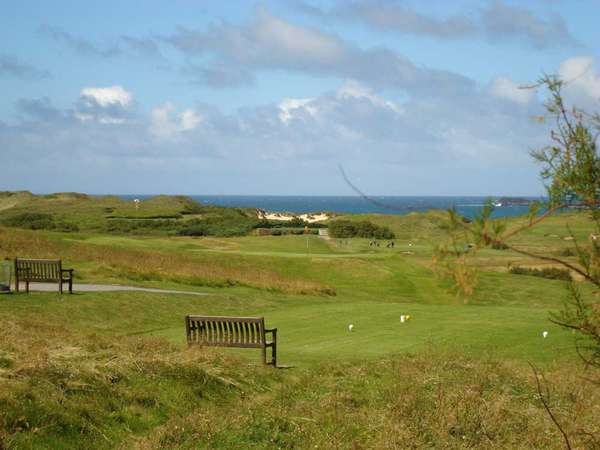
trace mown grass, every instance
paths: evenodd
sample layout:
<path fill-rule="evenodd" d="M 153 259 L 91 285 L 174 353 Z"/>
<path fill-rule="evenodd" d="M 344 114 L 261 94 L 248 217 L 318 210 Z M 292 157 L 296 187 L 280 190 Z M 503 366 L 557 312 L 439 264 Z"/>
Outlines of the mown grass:
<path fill-rule="evenodd" d="M 420 298 L 418 294 L 398 300 L 343 296 L 327 297 L 268 292 L 245 288 L 231 288 L 225 293 L 220 288 L 212 288 L 207 296 L 164 295 L 132 292 L 114 293 L 85 293 L 62 297 L 53 293 L 38 293 L 9 296 L 0 299 L 0 320 L 14 318 L 60 324 L 68 317 L 71 330 L 115 336 L 159 336 L 179 345 L 184 345 L 183 317 L 187 314 L 201 314 L 247 316 L 265 316 L 268 326 L 279 328 L 279 355 L 281 363 L 303 366 L 315 364 L 325 360 L 341 361 L 375 359 L 395 354 L 421 351 L 429 346 L 476 356 L 488 354 L 507 359 L 547 364 L 575 359 L 573 335 L 548 321 L 548 311 L 558 307 L 547 300 L 529 305 L 517 304 L 482 304 L 442 303 L 443 299 Z M 258 359 L 258 351 L 233 351 L 251 359 Z M 413 318 L 410 322 L 402 324 L 399 317 L 409 313 Z M 547 339 L 542 338 L 542 331 L 550 331 Z M 354 332 L 348 332 L 348 324 L 354 324 Z"/>

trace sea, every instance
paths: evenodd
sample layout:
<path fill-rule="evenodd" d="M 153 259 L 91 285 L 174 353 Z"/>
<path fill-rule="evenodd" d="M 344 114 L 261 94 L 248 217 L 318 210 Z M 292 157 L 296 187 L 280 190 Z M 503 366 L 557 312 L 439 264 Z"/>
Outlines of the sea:
<path fill-rule="evenodd" d="M 413 212 L 422 212 L 432 210 L 445 210 L 454 207 L 458 213 L 466 217 L 473 218 L 480 213 L 483 207 L 490 197 L 474 196 L 381 196 L 365 198 L 358 196 L 302 196 L 250 195 L 189 195 L 195 200 L 203 204 L 216 205 L 230 207 L 259 208 L 270 212 L 307 213 L 326 212 L 362 214 L 374 213 L 403 215 Z M 507 217 L 525 215 L 528 211 L 528 206 L 520 205 L 508 205 L 494 208 L 493 217 Z M 121 197 L 130 200 L 136 198 L 142 199 L 153 197 L 149 195 L 121 195 Z M 544 200 L 539 197 L 518 197 L 529 200 Z M 492 201 L 501 197 L 493 197 Z"/>

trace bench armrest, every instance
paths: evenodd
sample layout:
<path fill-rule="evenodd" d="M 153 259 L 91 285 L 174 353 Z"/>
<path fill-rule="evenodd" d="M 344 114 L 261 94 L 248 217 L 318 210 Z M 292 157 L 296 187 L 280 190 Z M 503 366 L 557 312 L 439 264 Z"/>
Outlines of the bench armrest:
<path fill-rule="evenodd" d="M 73 279 L 73 275 L 74 269 L 61 269 L 61 278 L 63 278 L 63 275 L 68 274 L 67 280 L 71 280 Z"/>
<path fill-rule="evenodd" d="M 274 328 L 270 329 L 265 329 L 265 337 L 267 333 L 271 333 L 272 336 L 271 337 L 272 341 L 271 341 L 270 345 L 276 345 L 277 339 L 277 328 Z"/>

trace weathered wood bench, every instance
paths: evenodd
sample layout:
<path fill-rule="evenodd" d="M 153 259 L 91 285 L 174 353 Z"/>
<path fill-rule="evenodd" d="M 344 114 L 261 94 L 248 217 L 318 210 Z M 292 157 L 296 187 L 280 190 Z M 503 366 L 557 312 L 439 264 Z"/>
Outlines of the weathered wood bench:
<path fill-rule="evenodd" d="M 185 319 L 187 341 L 189 345 L 196 344 L 210 346 L 250 348 L 261 348 L 263 363 L 277 367 L 276 359 L 277 329 L 265 329 L 264 317 L 230 317 L 208 316 L 188 315 Z M 267 348 L 271 348 L 271 361 L 267 363 Z M 268 343 L 266 337 L 267 332 L 271 334 L 272 340 Z"/>
<path fill-rule="evenodd" d="M 63 284 L 68 283 L 69 294 L 72 293 L 73 279 L 73 269 L 63 269 L 61 260 L 37 259 L 28 259 L 16 258 L 14 262 L 15 286 L 16 292 L 19 292 L 19 286 L 21 282 L 25 282 L 26 286 L 26 292 L 29 293 L 29 286 L 30 282 L 57 282 L 59 292 L 63 294 Z"/>

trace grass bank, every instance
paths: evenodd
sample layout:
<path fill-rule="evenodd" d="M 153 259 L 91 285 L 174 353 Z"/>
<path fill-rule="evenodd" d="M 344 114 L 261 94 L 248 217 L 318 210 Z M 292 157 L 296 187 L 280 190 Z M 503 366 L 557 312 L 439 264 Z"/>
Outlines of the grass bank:
<path fill-rule="evenodd" d="M 31 318 L 4 320 L 0 333 L 0 445 L 4 448 L 223 448 L 330 448 L 357 449 L 422 448 L 563 448 L 562 437 L 543 409 L 531 370 L 527 366 L 494 358 L 471 357 L 460 353 L 428 350 L 401 356 L 381 358 L 376 361 L 322 362 L 315 366 L 282 371 L 263 368 L 230 354 L 197 348 L 186 349 L 159 338 L 114 336 L 78 331 Z M 597 419 L 600 394 L 583 383 L 584 372 L 573 366 L 546 368 L 544 386 L 550 393 L 549 406 L 576 446 L 593 448 L 593 434 L 600 431 Z"/>

